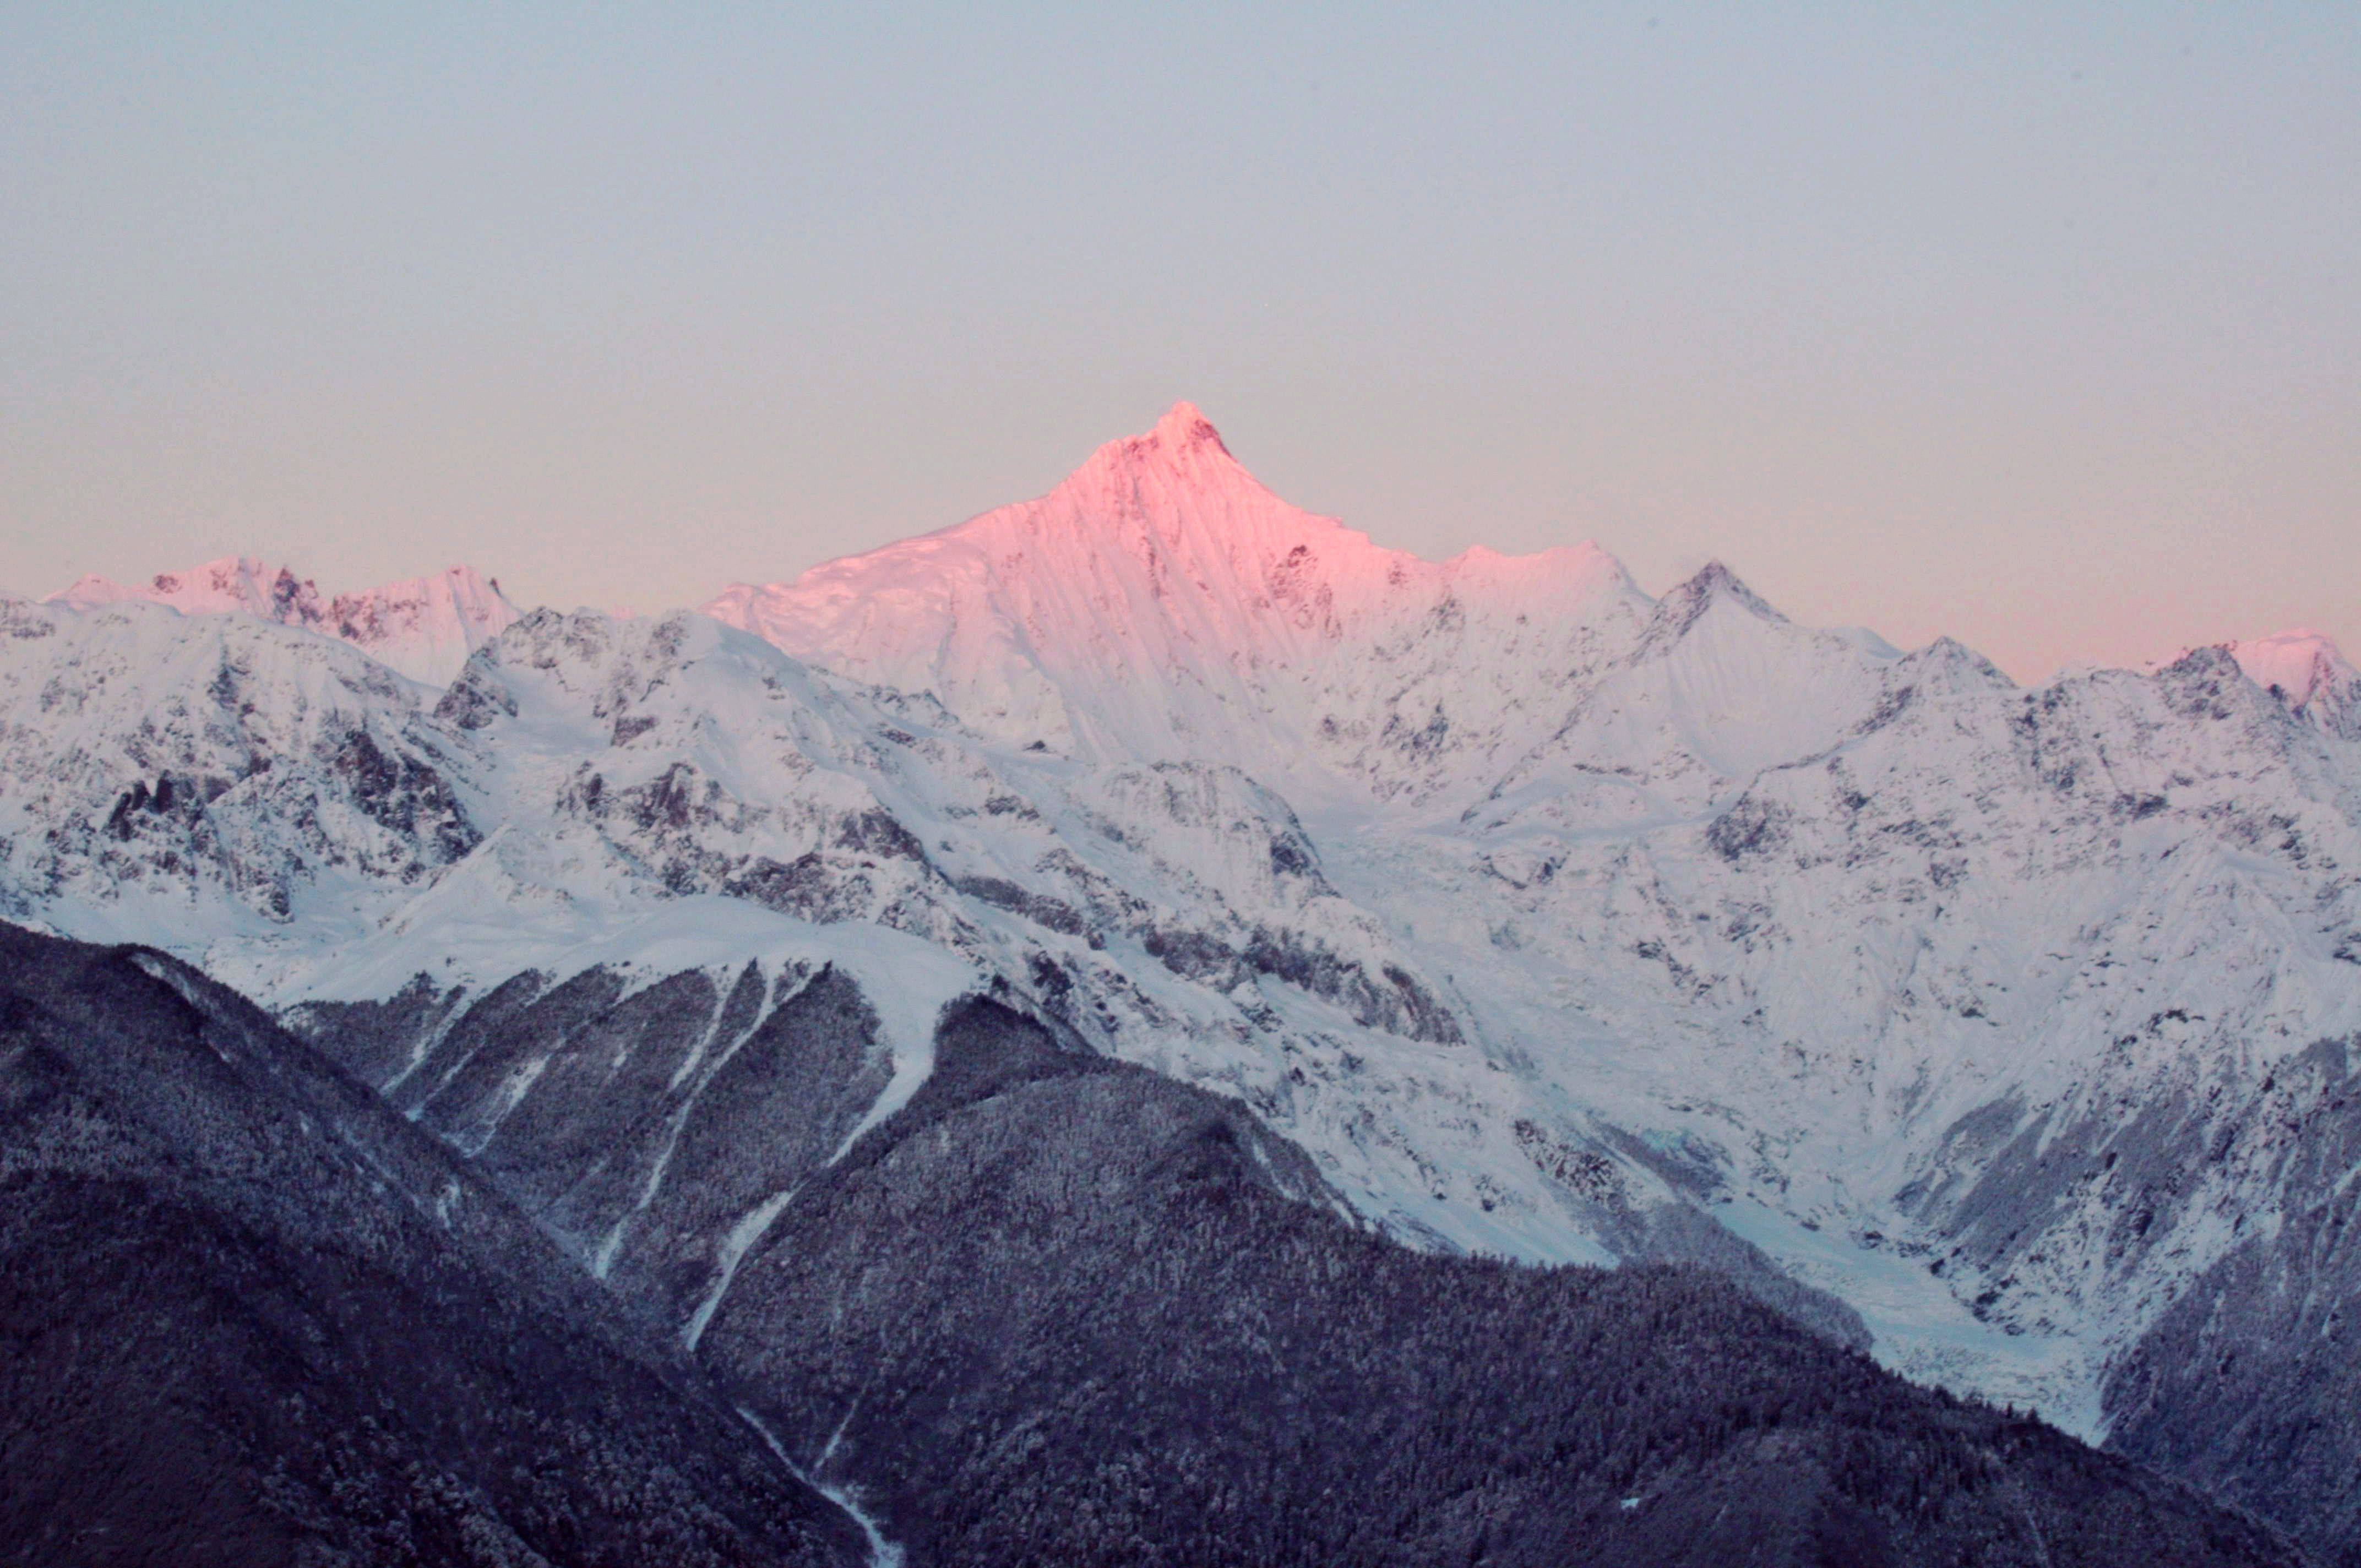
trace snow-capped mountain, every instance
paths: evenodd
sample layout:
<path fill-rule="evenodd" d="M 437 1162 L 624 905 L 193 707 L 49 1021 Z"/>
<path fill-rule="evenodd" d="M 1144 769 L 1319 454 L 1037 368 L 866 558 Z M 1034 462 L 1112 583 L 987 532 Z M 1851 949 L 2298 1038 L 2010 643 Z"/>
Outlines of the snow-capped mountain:
<path fill-rule="evenodd" d="M 51 598 L 82 609 L 132 598 L 166 604 L 187 614 L 239 614 L 320 631 L 351 643 L 415 681 L 440 686 L 454 679 L 468 655 L 520 617 L 495 581 L 463 565 L 432 576 L 393 582 L 372 588 L 324 596 L 313 582 L 253 557 L 230 557 L 180 572 L 159 574 L 147 585 L 124 586 L 90 575 Z"/>
<path fill-rule="evenodd" d="M 1796 628 L 1717 565 L 1653 602 L 1600 551 L 1421 563 L 1276 499 L 1251 479 L 1194 409 L 1181 404 L 1146 436 L 1108 444 L 1049 496 L 760 589 L 735 587 L 708 608 L 812 662 L 932 695 L 987 734 L 1093 758 L 1217 759 L 1272 784 L 1310 813 L 1327 876 L 1440 973 L 1470 1034 L 1524 1058 L 1568 1113 L 1688 1151 L 1732 1223 L 1856 1305 L 1874 1277 L 1872 1321 L 1920 1371 L 2013 1391 L 2095 1430 L 2100 1372 L 2173 1288 L 2231 1245 L 2228 1236 L 2124 1244 L 2086 1215 L 2081 1245 L 2029 1224 L 1981 1271 L 1951 1254 L 1962 1188 L 1951 1131 L 1981 1110 L 2027 1137 L 2136 1080 L 2176 1095 L 2238 1063 L 2252 1092 L 2275 1054 L 2361 1026 L 2356 937 L 2353 674 L 2326 640 L 2301 633 L 2190 654 L 2156 674 L 2077 674 L 2029 694 L 1953 642 L 1905 654 L 1868 633 Z M 2081 1201 L 2103 1215 L 2121 1192 Z"/>
<path fill-rule="evenodd" d="M 467 1150 L 550 1100 L 555 1044 L 471 1069 L 470 1010 L 549 1005 L 601 974 L 624 996 L 692 970 L 722 1000 L 751 964 L 774 992 L 826 965 L 853 979 L 883 1025 L 858 1126 L 891 1114 L 932 1070 L 931 1020 L 950 998 L 988 991 L 1104 1052 L 1234 1096 L 1309 1152 L 1366 1218 L 1422 1244 L 1543 1260 L 1708 1257 L 1766 1291 L 1810 1287 L 1858 1311 L 1883 1358 L 1921 1377 L 2017 1401 L 2085 1433 L 2163 1422 L 2152 1337 L 2175 1308 L 2294 1236 L 2326 1234 L 2339 1106 L 2361 1102 L 2337 1042 L 2361 1035 L 2361 745 L 2352 666 L 2311 633 L 2193 651 L 2158 670 L 2079 672 L 2026 690 L 1954 641 L 1901 652 L 1868 632 L 1798 627 L 1717 565 L 1653 600 L 1597 548 L 1424 563 L 1278 499 L 1185 404 L 1144 436 L 1107 444 L 1049 496 L 681 614 L 630 620 L 537 611 L 484 640 L 438 698 L 309 629 L 300 584 L 241 568 L 187 594 L 200 616 L 103 598 L 0 607 L 0 911 L 82 937 L 155 941 L 281 1009 L 387 1008 L 386 1077 Z M 653 1240 L 633 1222 L 667 1178 L 660 1138 L 631 1187 L 549 1222 L 600 1268 L 720 1282 L 766 1220 L 753 1211 Z M 2221 1287 L 2252 1332 L 2273 1333 L 2270 1299 Z"/>
<path fill-rule="evenodd" d="M 1408 949 L 1328 883 L 1312 843 L 1284 801 L 1233 769 L 1203 764 L 1093 765 L 979 740 L 937 704 L 812 671 L 756 639 L 691 614 L 627 621 L 536 611 L 484 650 L 435 705 L 351 649 L 260 622 L 117 607 L 11 606 L 0 689 L 5 912 L 102 939 L 139 939 L 187 953 L 247 991 L 278 1003 L 388 995 L 422 975 L 481 992 L 527 970 L 561 977 L 603 963 L 687 967 L 809 958 L 861 976 L 910 1071 L 922 1074 L 933 1012 L 954 994 L 997 981 L 1062 1013 L 1093 1043 L 1290 1110 L 1287 1120 L 1384 1129 L 1383 1140 L 1338 1164 L 1378 1215 L 1494 1250 L 1604 1256 L 1514 1145 L 1455 1135 L 1455 1179 L 1521 1193 L 1515 1209 L 1551 1234 L 1535 1244 L 1439 1200 L 1412 1132 L 1430 1097 L 1496 1100 L 1503 1091 Z"/>
<path fill-rule="evenodd" d="M 703 608 L 708 614 L 762 635 L 796 656 L 876 684 L 932 692 L 983 735 L 1103 762 L 1214 757 L 1312 793 L 1330 772 L 1386 795 L 1423 794 L 1452 773 L 1478 773 L 1557 716 L 1550 692 L 1598 667 L 1636 635 L 1649 603 L 1615 559 L 1590 545 L 1511 558 L 1480 548 L 1439 564 L 1375 545 L 1363 534 L 1287 504 L 1256 482 L 1193 406 L 1180 403 L 1145 435 L 1107 444 L 1050 493 L 944 531 L 813 568 L 791 584 L 733 587 Z"/>
<path fill-rule="evenodd" d="M 2221 644 L 2257 685 L 2277 691 L 2290 707 L 2317 724 L 2348 739 L 2361 739 L 2361 676 L 2329 638 L 2309 630 L 2300 629 L 2264 638 Z"/>

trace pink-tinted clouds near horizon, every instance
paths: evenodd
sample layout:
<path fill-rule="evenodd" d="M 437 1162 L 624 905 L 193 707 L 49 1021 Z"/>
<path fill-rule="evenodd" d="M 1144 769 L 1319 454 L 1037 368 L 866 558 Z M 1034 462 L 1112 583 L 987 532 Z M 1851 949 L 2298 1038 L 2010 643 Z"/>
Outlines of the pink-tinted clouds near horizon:
<path fill-rule="evenodd" d="M 1900 644 L 1957 634 L 2023 677 L 2309 623 L 2361 652 L 2361 9 L 1986 7 L 1944 18 L 1863 7 L 1431 8 L 1102 7 L 578 14 L 531 5 L 335 16 L 310 9 L 19 7 L 0 16 L 0 586 L 38 594 L 89 570 L 128 578 L 244 551 L 350 586 L 472 561 L 533 601 L 680 605 L 1044 491 L 1102 440 L 1145 427 L 1177 397 L 1202 403 L 1242 460 L 1280 494 L 1422 554 L 1598 540 L 1654 590 L 1718 556 L 1799 620 L 1870 624 Z"/>

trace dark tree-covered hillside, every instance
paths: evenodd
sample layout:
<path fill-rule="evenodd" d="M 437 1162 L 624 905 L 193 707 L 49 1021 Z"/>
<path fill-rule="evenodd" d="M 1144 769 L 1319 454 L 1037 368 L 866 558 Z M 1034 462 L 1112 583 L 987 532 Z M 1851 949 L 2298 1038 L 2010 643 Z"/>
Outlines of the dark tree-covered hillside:
<path fill-rule="evenodd" d="M 1703 1270 L 1534 1268 L 1414 1253 L 1367 1231 L 1335 1201 L 1310 1158 L 1232 1102 L 1080 1050 L 1005 1005 L 972 1000 L 944 1019 L 932 1076 L 905 1109 L 844 1150 L 840 1135 L 875 1073 L 867 1006 L 851 986 L 812 975 L 713 1079 L 715 1125 L 678 1140 L 686 1178 L 647 1268 L 594 1277 L 568 1203 L 600 1175 L 558 1178 L 583 1147 L 633 1147 L 631 1126 L 543 1125 L 465 1158 L 244 1003 L 166 958 L 0 931 L 0 1560 L 50 1563 L 808 1563 L 861 1560 L 856 1525 L 805 1486 L 732 1406 L 752 1411 L 805 1474 L 850 1490 L 914 1568 L 974 1564 L 2259 1564 L 2301 1561 L 2268 1529 L 2037 1423 L 1912 1387 Z M 692 1363 L 678 1351 L 686 1302 L 712 1310 Z M 489 1014 L 469 1059 L 519 1059 Z M 551 992 L 589 1027 L 605 1014 L 576 987 Z M 565 1042 L 520 1011 L 557 1065 Z"/>
<path fill-rule="evenodd" d="M 638 1331 L 519 1212 L 446 1150 L 246 1003 L 159 954 L 71 945 L 0 925 L 0 1563 L 145 1564 L 831 1564 L 862 1558 L 851 1520 L 799 1482 L 695 1374 L 635 1347 Z"/>
<path fill-rule="evenodd" d="M 2298 1561 L 2274 1533 L 2038 1423 L 1911 1387 L 1698 1270 L 1537 1268 L 1415 1254 L 1360 1229 L 1326 1206 L 1311 1162 L 1231 1102 L 1060 1046 L 1039 1025 L 981 1001 L 946 1020 L 935 1075 L 906 1110 L 801 1188 L 732 1286 L 702 1343 L 704 1357 L 833 1477 L 856 1483 L 916 1563 L 1214 1564 L 2230 1563 Z"/>

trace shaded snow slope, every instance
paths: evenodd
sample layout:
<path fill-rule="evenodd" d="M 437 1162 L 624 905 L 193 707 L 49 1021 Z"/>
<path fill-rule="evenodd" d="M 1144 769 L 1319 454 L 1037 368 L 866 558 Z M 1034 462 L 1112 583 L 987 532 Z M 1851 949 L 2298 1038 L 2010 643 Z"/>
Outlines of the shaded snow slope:
<path fill-rule="evenodd" d="M 231 557 L 180 572 L 160 574 L 145 585 L 123 586 L 89 575 L 52 598 L 59 602 L 83 609 L 134 599 L 167 604 L 187 614 L 237 614 L 311 629 L 351 643 L 413 680 L 434 685 L 448 684 L 472 652 L 518 619 L 520 612 L 503 595 L 496 580 L 488 580 L 463 565 L 436 575 L 325 597 L 313 582 L 252 557 Z"/>

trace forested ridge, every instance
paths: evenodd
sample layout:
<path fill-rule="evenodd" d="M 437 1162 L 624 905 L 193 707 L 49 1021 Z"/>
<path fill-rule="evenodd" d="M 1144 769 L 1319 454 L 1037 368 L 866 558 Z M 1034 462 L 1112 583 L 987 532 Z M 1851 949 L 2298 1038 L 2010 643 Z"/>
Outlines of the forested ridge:
<path fill-rule="evenodd" d="M 868 1494 L 917 1562 L 1186 1563 L 2184 1563 L 2298 1561 L 2274 1533 L 2032 1420 L 1910 1386 L 1699 1269 L 1537 1267 L 1411 1252 L 1323 1205 L 1311 1161 L 1223 1098 L 1061 1047 L 1039 1024 L 979 1002 L 945 1024 L 934 1078 L 902 1114 L 806 1187 L 738 1280 L 702 1343 L 705 1361 Z"/>

